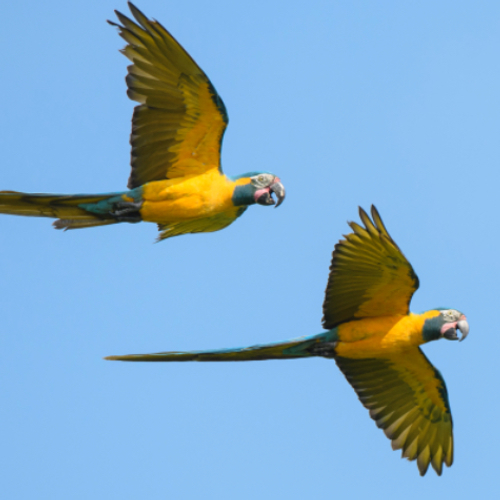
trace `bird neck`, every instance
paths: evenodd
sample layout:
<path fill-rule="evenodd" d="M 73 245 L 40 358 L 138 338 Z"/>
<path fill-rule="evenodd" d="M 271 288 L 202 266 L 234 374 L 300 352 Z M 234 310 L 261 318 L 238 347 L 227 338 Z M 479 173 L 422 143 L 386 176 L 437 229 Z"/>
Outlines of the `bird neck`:
<path fill-rule="evenodd" d="M 422 330 L 422 336 L 425 343 L 436 340 L 440 339 L 441 335 L 440 331 L 443 324 L 440 314 L 439 310 L 432 310 L 427 312 L 420 315 L 425 317 L 425 319 Z"/>
<path fill-rule="evenodd" d="M 255 191 L 255 187 L 250 183 L 244 184 L 236 185 L 232 196 L 232 201 L 235 206 L 244 206 L 251 205 L 256 203 L 254 197 Z"/>

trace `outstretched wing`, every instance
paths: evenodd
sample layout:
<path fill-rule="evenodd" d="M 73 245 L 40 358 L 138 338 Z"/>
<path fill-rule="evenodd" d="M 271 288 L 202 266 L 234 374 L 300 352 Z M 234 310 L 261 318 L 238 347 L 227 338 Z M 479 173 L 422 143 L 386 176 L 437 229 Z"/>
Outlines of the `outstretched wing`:
<path fill-rule="evenodd" d="M 212 169 L 220 169 L 220 152 L 222 139 L 228 120 L 225 106 L 208 78 L 189 55 L 164 27 L 156 21 L 147 19 L 134 5 L 129 2 L 130 9 L 138 24 L 119 12 L 114 11 L 123 26 L 107 21 L 119 29 L 120 35 L 128 44 L 121 52 L 134 63 L 129 66 L 126 80 L 128 87 L 128 96 L 141 104 L 134 109 L 131 138 L 131 161 L 132 169 L 128 185 L 132 189 L 148 182 L 204 173 Z"/>
<path fill-rule="evenodd" d="M 411 265 L 388 233 L 376 208 L 373 205 L 371 211 L 373 222 L 363 209 L 359 209 L 360 217 L 365 227 L 352 222 L 349 223 L 354 232 L 346 235 L 345 239 L 336 244 L 333 254 L 323 308 L 323 325 L 325 329 L 331 329 L 344 322 L 362 318 L 402 314 L 408 314 L 410 300 L 420 283 Z"/>
<path fill-rule="evenodd" d="M 395 358 L 352 359 L 340 357 L 336 357 L 337 364 L 378 426 L 383 429 L 387 437 L 391 440 L 393 449 L 402 449 L 402 456 L 416 461 L 421 475 L 425 474 L 430 463 L 439 476 L 444 462 L 449 468 L 453 461 L 453 444 L 452 421 L 446 386 L 439 372 L 431 364 L 419 348 L 403 353 L 403 364 Z"/>

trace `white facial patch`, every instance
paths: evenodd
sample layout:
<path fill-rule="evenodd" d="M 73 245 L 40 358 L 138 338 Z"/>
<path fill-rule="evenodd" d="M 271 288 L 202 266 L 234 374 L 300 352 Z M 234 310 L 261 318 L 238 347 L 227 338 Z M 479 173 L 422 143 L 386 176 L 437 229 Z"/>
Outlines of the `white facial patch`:
<path fill-rule="evenodd" d="M 263 173 L 255 176 L 251 178 L 251 180 L 252 184 L 258 188 L 264 188 L 269 186 L 274 180 L 274 175 L 270 174 Z"/>
<path fill-rule="evenodd" d="M 441 311 L 441 314 L 446 322 L 449 323 L 457 322 L 462 315 L 462 313 L 456 310 L 450 309 L 449 310 L 445 310 Z"/>

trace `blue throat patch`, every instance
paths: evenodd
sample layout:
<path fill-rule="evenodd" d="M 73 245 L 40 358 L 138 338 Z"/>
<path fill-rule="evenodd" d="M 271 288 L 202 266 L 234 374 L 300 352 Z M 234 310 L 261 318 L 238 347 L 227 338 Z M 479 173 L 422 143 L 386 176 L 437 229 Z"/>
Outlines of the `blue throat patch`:
<path fill-rule="evenodd" d="M 440 330 L 443 325 L 443 319 L 441 315 L 435 317 L 427 319 L 424 323 L 422 335 L 425 342 L 437 340 L 442 337 L 441 336 Z"/>
<path fill-rule="evenodd" d="M 251 205 L 256 203 L 254 197 L 256 190 L 255 186 L 254 187 L 251 183 L 243 185 L 239 185 L 235 187 L 232 197 L 232 201 L 234 206 L 244 206 Z"/>

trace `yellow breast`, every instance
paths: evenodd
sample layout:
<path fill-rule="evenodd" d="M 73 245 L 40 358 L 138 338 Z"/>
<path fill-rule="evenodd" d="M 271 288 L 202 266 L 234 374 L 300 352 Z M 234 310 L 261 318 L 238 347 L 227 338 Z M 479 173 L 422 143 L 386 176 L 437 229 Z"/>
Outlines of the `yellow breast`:
<path fill-rule="evenodd" d="M 424 343 L 422 333 L 425 320 L 438 314 L 438 311 L 430 311 L 423 314 L 411 314 L 404 316 L 390 316 L 375 318 L 367 318 L 342 324 L 338 328 L 339 342 L 335 350 L 340 356 L 354 358 L 366 358 L 390 355 L 412 347 L 416 347 Z"/>
<path fill-rule="evenodd" d="M 233 207 L 231 199 L 234 191 L 234 183 L 217 171 L 212 171 L 202 175 L 176 178 L 162 181 L 151 182 L 143 186 L 143 204 L 141 208 L 141 215 L 143 220 L 163 224 L 206 217 L 225 211 Z"/>

